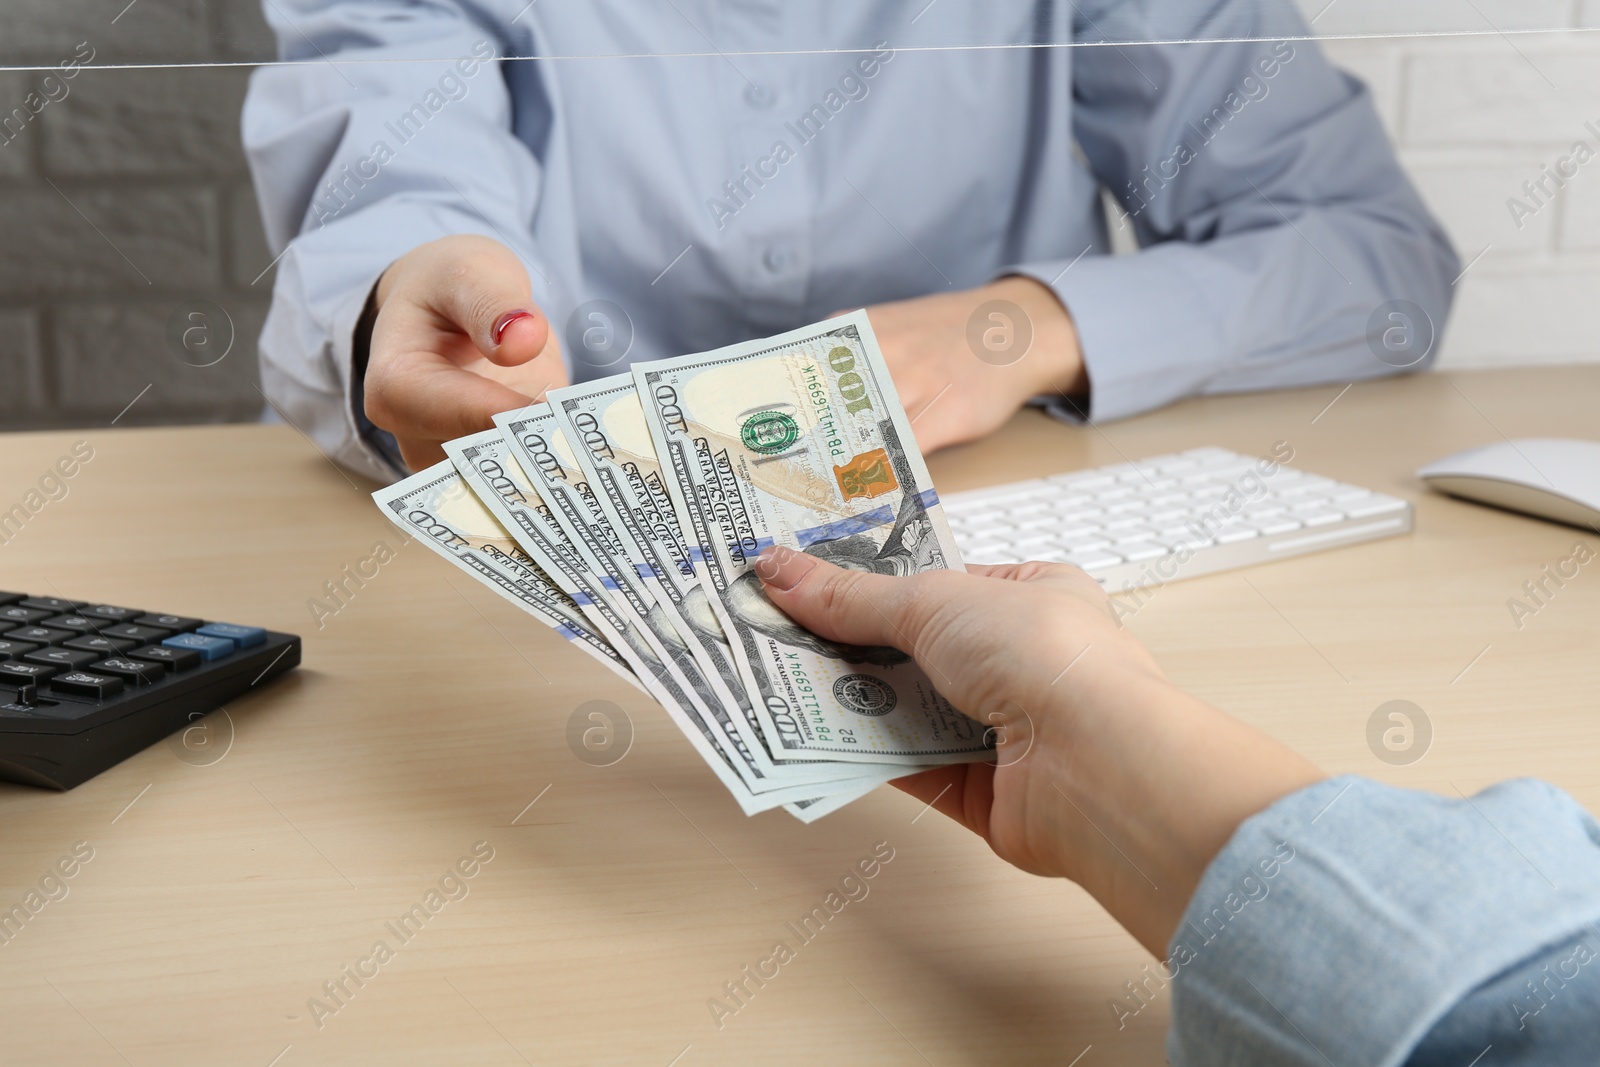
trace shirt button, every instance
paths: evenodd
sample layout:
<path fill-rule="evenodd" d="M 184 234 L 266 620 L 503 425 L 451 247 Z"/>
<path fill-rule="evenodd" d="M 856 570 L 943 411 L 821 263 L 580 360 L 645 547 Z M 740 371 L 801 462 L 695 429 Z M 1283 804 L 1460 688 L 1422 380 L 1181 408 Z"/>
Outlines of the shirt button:
<path fill-rule="evenodd" d="M 788 245 L 778 244 L 769 247 L 764 253 L 763 261 L 768 270 L 775 273 L 781 272 L 789 266 L 794 258 L 794 253 Z"/>
<path fill-rule="evenodd" d="M 776 102 L 776 96 L 767 86 L 751 83 L 745 91 L 744 97 L 747 104 L 754 108 L 764 110 L 769 108 Z"/>

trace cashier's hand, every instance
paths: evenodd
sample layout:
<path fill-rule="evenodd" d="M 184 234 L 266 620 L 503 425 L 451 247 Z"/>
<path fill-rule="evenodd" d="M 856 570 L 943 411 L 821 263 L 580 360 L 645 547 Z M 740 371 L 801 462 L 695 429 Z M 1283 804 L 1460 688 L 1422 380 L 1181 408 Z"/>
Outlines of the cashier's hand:
<path fill-rule="evenodd" d="M 406 463 L 415 471 L 445 458 L 440 443 L 492 427 L 492 415 L 528 405 L 568 380 L 558 339 L 532 298 L 528 275 L 519 258 L 506 246 L 482 236 L 450 236 L 418 247 L 392 264 L 380 279 L 375 297 L 378 310 L 365 377 L 364 408 L 374 424 L 394 434 Z"/>
<path fill-rule="evenodd" d="M 1051 289 L 1030 278 L 1014 275 L 978 288 L 876 305 L 866 309 L 920 448 L 925 452 L 983 437 L 999 427 L 1030 398 L 1047 393 L 1086 398 L 1089 387 L 1073 321 Z"/>
<path fill-rule="evenodd" d="M 944 696 L 967 715 L 998 732 L 995 762 L 960 764 L 919 772 L 894 783 L 982 836 L 1000 857 L 1031 873 L 1068 877 L 1080 883 L 1153 953 L 1162 954 L 1207 866 L 1246 818 L 1325 777 L 1316 767 L 1276 741 L 1170 684 L 1143 645 L 1119 624 L 1098 584 L 1076 568 L 1037 562 L 897 577 L 841 569 L 807 554 L 775 547 L 755 564 L 771 602 L 809 630 L 848 644 L 893 646 L 912 655 Z"/>

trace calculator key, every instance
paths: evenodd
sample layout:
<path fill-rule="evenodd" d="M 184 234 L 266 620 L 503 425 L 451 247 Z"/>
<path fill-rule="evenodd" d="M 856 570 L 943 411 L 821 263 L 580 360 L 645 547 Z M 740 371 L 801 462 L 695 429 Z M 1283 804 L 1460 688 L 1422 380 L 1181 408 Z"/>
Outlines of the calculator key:
<path fill-rule="evenodd" d="M 166 638 L 160 643 L 163 647 L 197 652 L 203 660 L 209 662 L 231 655 L 236 649 L 234 642 L 227 638 L 203 636 L 198 634 L 186 633 Z"/>
<path fill-rule="evenodd" d="M 47 610 L 53 614 L 66 613 L 74 613 L 85 606 L 87 602 L 76 601 L 53 597 L 30 597 L 20 601 L 20 606 L 27 608 Z"/>
<path fill-rule="evenodd" d="M 87 671 L 73 671 L 53 678 L 50 683 L 52 690 L 59 693 L 90 697 L 98 699 L 114 695 L 122 691 L 124 683 L 120 678 L 109 675 L 92 673 Z"/>
<path fill-rule="evenodd" d="M 195 632 L 204 636 L 221 638 L 232 640 L 239 649 L 248 649 L 265 643 L 266 631 L 262 628 L 215 622 L 200 626 Z"/>
<path fill-rule="evenodd" d="M 41 664 L 70 670 L 88 666 L 100 658 L 97 653 L 63 648 L 46 648 L 25 654 L 22 658 L 22 662 Z"/>
<path fill-rule="evenodd" d="M 25 653 L 33 651 L 41 646 L 37 644 L 11 640 L 7 637 L 0 640 L 0 661 L 5 661 L 10 659 L 19 658 Z"/>
<path fill-rule="evenodd" d="M 71 631 L 35 626 L 18 627 L 6 633 L 5 637 L 9 640 L 17 640 L 40 644 L 55 644 L 80 635 Z"/>
<path fill-rule="evenodd" d="M 82 609 L 81 613 L 93 617 L 119 622 L 128 622 L 141 615 L 145 614 L 142 610 L 125 608 L 108 605 L 97 605 Z"/>
<path fill-rule="evenodd" d="M 0 684 L 15 686 L 36 684 L 52 677 L 58 672 L 58 668 L 39 664 L 11 661 L 0 664 Z"/>
<path fill-rule="evenodd" d="M 168 636 L 171 632 L 164 629 L 127 623 L 105 626 L 100 632 L 104 636 L 146 643 L 154 643 Z"/>
<path fill-rule="evenodd" d="M 58 612 L 46 609 L 30 608 L 19 605 L 10 605 L 0 608 L 0 620 L 7 621 L 15 625 L 28 625 L 36 623 Z"/>
<path fill-rule="evenodd" d="M 113 657 L 95 663 L 92 668 L 96 673 L 105 674 L 121 678 L 124 682 L 138 686 L 151 684 L 164 678 L 166 674 L 166 668 L 159 664 L 122 657 Z"/>
<path fill-rule="evenodd" d="M 85 635 L 62 642 L 65 648 L 98 653 L 103 656 L 110 656 L 130 651 L 138 646 L 139 642 L 125 639 L 109 638 L 102 635 Z"/>
<path fill-rule="evenodd" d="M 203 625 L 204 621 L 197 618 L 184 617 L 172 615 L 144 614 L 129 621 L 139 625 L 164 629 L 174 633 L 191 631 Z"/>
<path fill-rule="evenodd" d="M 104 620 L 91 619 L 85 616 L 74 614 L 60 614 L 42 620 L 41 625 L 46 627 L 70 630 L 79 634 L 89 634 L 98 632 L 105 624 Z"/>
<path fill-rule="evenodd" d="M 136 649 L 127 653 L 128 658 L 163 664 L 169 671 L 185 671 L 201 665 L 202 658 L 199 652 L 186 649 L 156 646 L 152 645 Z"/>

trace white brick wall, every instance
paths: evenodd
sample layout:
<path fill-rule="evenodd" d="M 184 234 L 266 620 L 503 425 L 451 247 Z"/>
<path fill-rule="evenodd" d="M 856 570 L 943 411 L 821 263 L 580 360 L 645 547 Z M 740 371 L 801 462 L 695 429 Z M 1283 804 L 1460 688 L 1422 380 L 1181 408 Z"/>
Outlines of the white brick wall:
<path fill-rule="evenodd" d="M 1600 28 L 1599 0 L 1337 0 L 1316 22 L 1317 31 L 1331 36 L 1454 31 L 1462 36 L 1331 39 L 1323 45 L 1331 59 L 1367 82 L 1403 163 L 1454 240 L 1464 263 L 1480 257 L 1459 282 L 1455 309 L 1441 342 L 1440 366 L 1453 368 L 1600 360 L 1600 334 L 1592 311 L 1600 297 L 1600 134 L 1585 128 L 1592 121 L 1600 132 L 1600 32 L 1520 33 L 1516 30 Z M 1519 227 L 1506 202 L 1523 194 L 1522 183 L 1537 179 L 1582 140 L 1597 156 Z M 1327 0 L 1298 0 L 1309 18 L 1323 8 Z"/>
<path fill-rule="evenodd" d="M 68 424 L 106 419 L 149 383 L 152 387 L 123 423 L 251 418 L 260 409 L 253 349 L 273 275 L 251 284 L 268 260 L 238 140 L 237 120 L 247 69 L 86 71 L 13 142 L 0 148 L 0 426 Z M 1600 336 L 1590 312 L 1600 298 L 1600 157 L 1591 162 L 1519 228 L 1506 203 L 1582 139 L 1600 154 L 1600 135 L 1584 128 L 1589 120 L 1600 130 L 1600 31 L 1600 0 L 1296 0 L 1327 42 L 1329 57 L 1367 82 L 1403 161 L 1468 262 L 1483 253 L 1460 281 L 1455 313 L 1442 341 L 1441 365 L 1457 367 L 1600 359 Z M 96 47 L 96 64 L 235 61 L 268 57 L 274 48 L 253 0 L 0 0 L 0 65 L 61 62 L 86 38 Z M 224 307 L 235 320 L 236 351 L 215 368 L 192 368 L 171 357 L 164 330 L 172 309 L 199 299 Z M 0 71 L 0 112 L 15 106 L 40 79 L 37 73 Z"/>

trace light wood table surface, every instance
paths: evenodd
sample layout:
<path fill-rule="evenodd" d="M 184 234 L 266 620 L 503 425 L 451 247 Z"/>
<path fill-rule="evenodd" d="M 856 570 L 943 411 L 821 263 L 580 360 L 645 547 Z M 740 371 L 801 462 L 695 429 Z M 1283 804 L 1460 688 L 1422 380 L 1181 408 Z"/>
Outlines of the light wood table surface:
<path fill-rule="evenodd" d="M 226 710 L 207 751 L 160 743 L 65 795 L 0 784 L 0 906 L 9 907 L 80 841 L 94 856 L 0 952 L 0 1061 L 26 1065 L 593 1064 L 1149 1064 L 1162 1062 L 1167 996 L 1118 1030 L 1108 1004 L 1150 959 L 1079 888 L 1014 872 L 963 831 L 887 787 L 808 828 L 779 811 L 745 819 L 660 709 L 417 544 L 404 548 L 319 626 L 307 604 L 396 533 L 365 495 L 375 487 L 340 473 L 291 427 L 99 430 L 0 436 L 0 511 L 81 439 L 95 456 L 0 552 L 0 587 L 259 625 L 304 635 L 304 667 Z M 1597 434 L 1600 367 L 1443 374 L 1258 396 L 1205 399 L 1102 428 L 1071 428 L 1026 411 L 990 440 L 933 457 L 932 472 L 944 492 L 1209 444 L 1258 455 L 1287 440 L 1298 467 L 1413 499 L 1413 535 L 1169 585 L 1129 620 L 1176 681 L 1302 751 L 1326 768 L 1453 795 L 1513 776 L 1546 777 L 1600 811 L 1600 563 L 1587 567 L 1517 629 L 1506 603 L 1585 535 L 1431 494 L 1411 474 L 1422 462 L 1503 437 Z M 895 858 L 719 1030 L 707 1002 L 758 960 L 882 841 Z M 1432 724 L 1431 750 L 1408 767 L 1380 762 L 1365 740 L 1370 714 L 1391 698 L 1416 702 Z M 568 718 L 589 700 L 611 701 L 633 725 L 632 748 L 610 767 L 584 764 L 568 749 Z M 389 928 L 482 841 L 494 856 L 406 942 Z M 394 953 L 319 1025 L 309 1002 L 384 940 Z"/>

